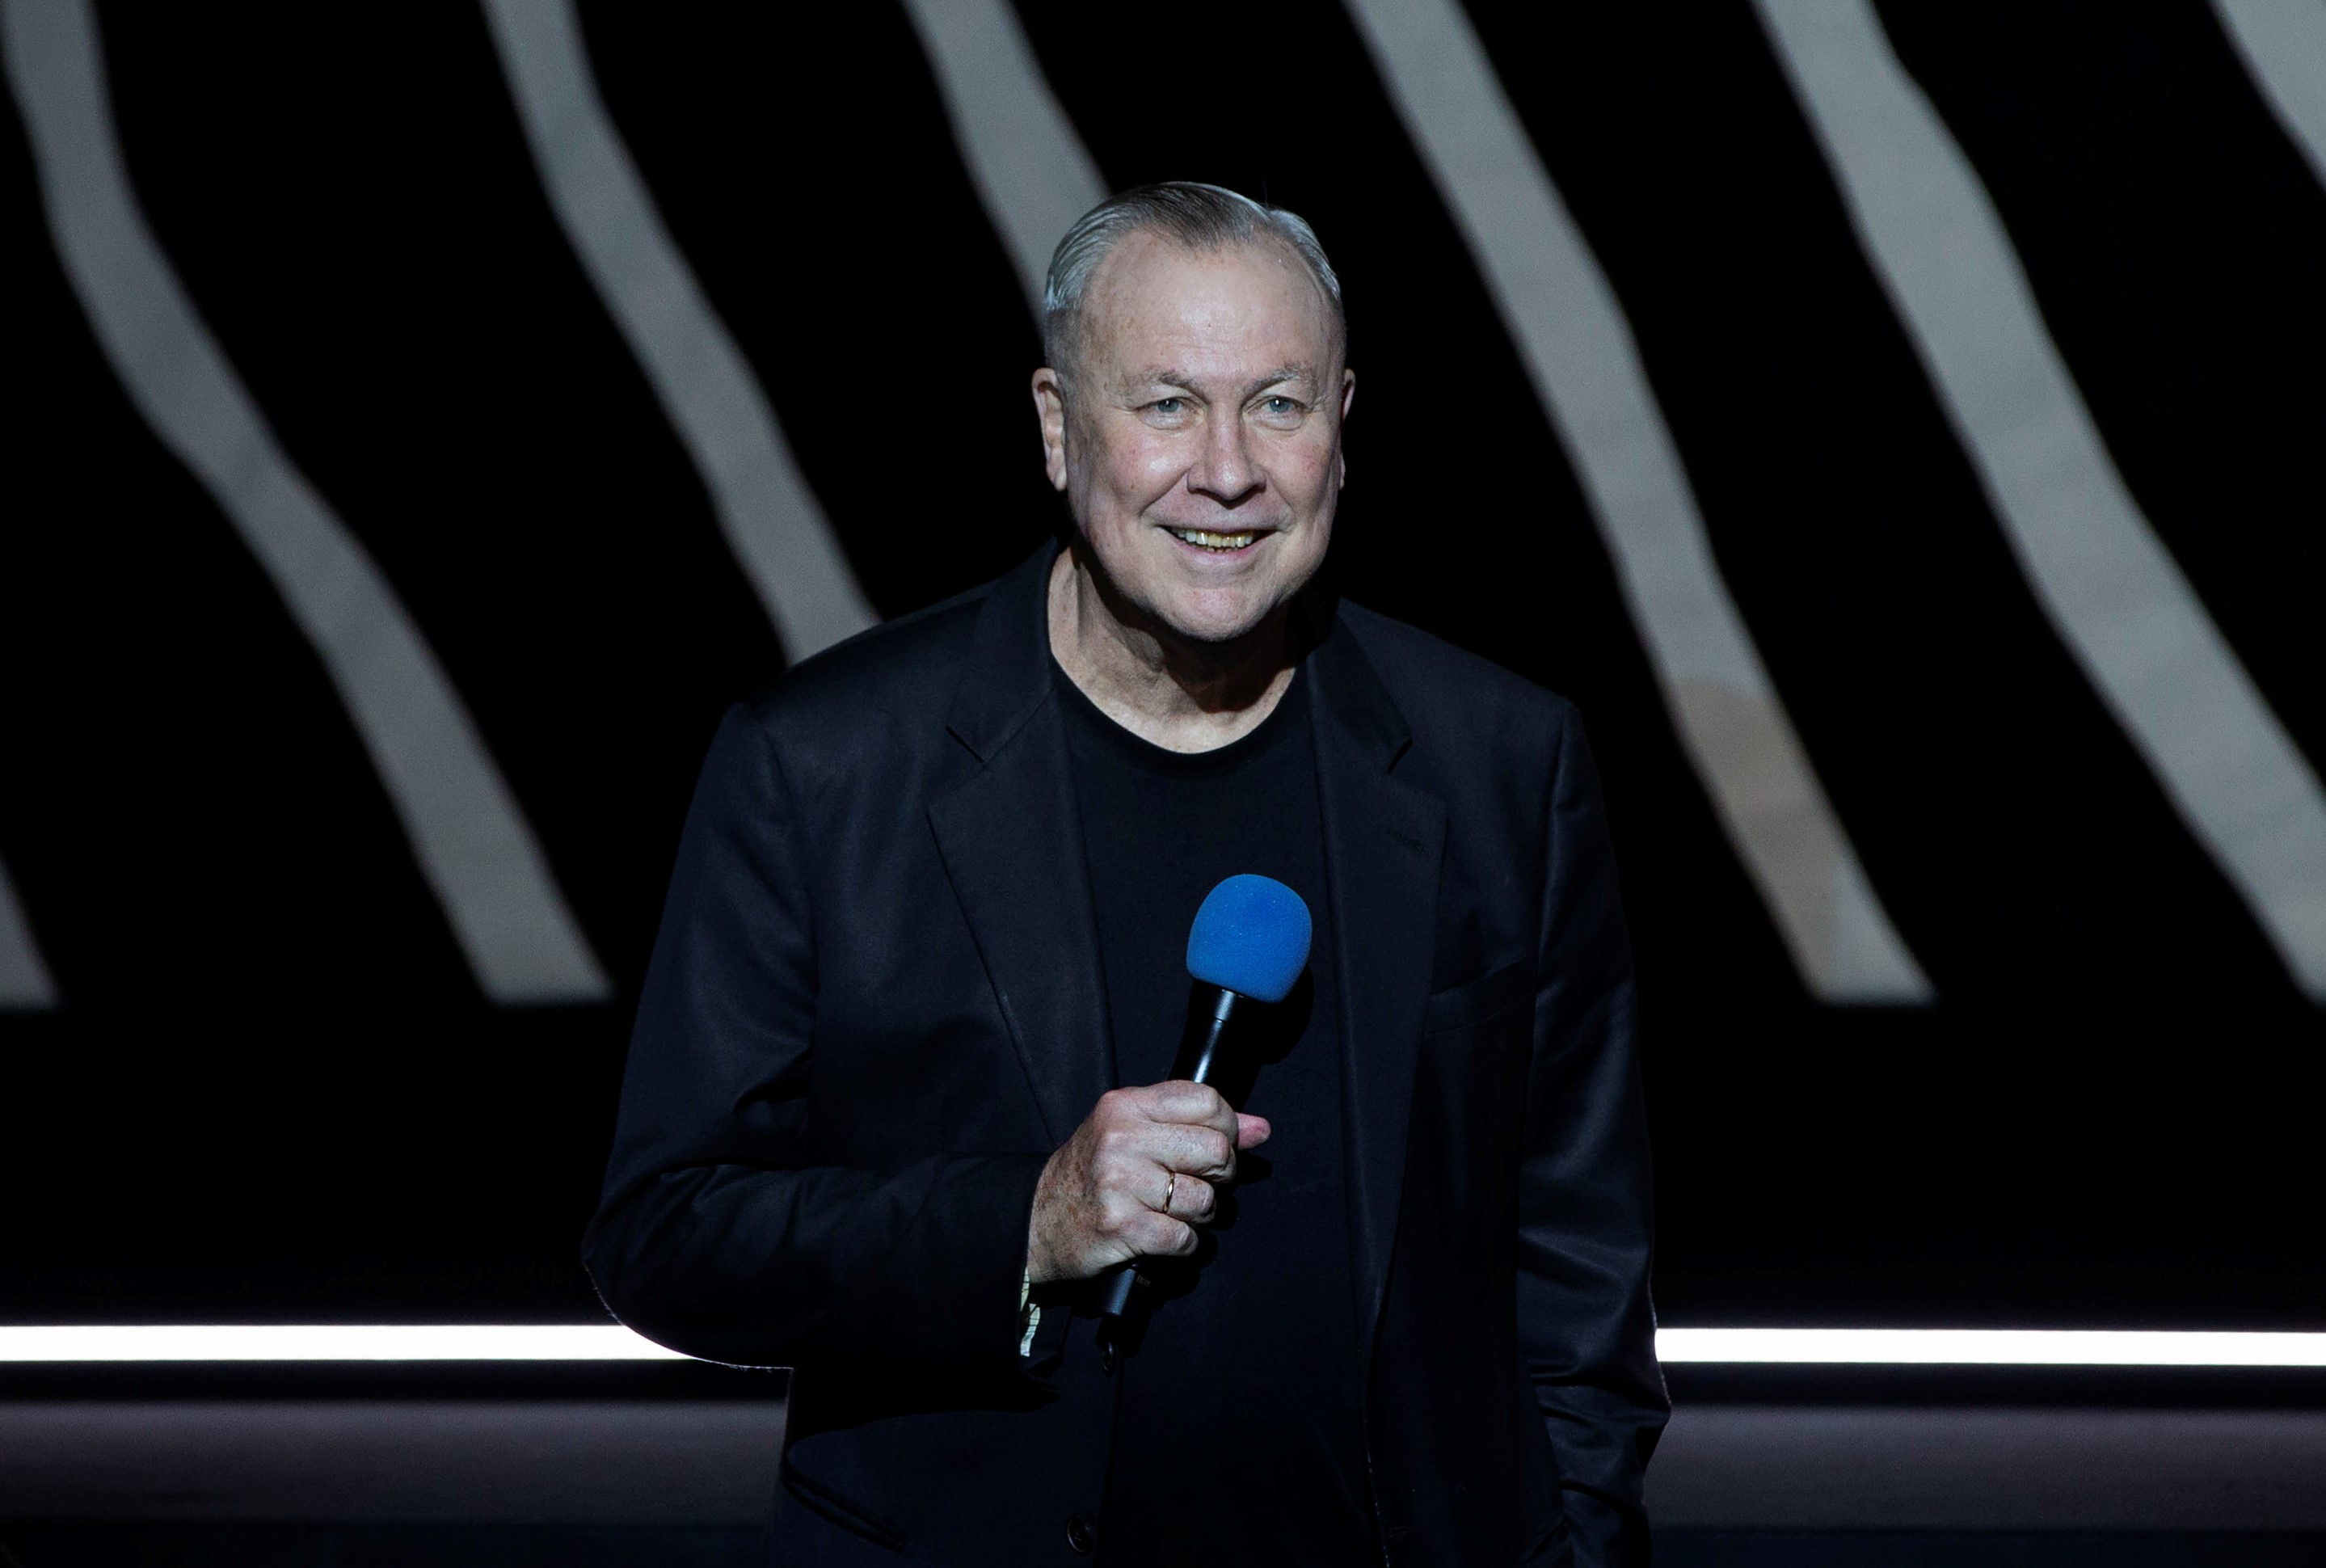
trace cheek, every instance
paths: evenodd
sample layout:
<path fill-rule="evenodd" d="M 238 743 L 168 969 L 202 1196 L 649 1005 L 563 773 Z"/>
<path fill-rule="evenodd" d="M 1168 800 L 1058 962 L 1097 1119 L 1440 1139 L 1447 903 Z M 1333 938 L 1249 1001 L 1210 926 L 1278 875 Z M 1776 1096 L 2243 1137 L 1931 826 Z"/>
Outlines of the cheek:
<path fill-rule="evenodd" d="M 1110 453 L 1106 467 L 1109 486 L 1133 506 L 1143 505 L 1173 488 L 1186 465 L 1173 443 L 1166 440 L 1148 439 L 1120 442 Z"/>
<path fill-rule="evenodd" d="M 1289 443 L 1275 466 L 1279 483 L 1291 495 L 1308 500 L 1326 499 L 1333 493 L 1336 473 L 1336 444 L 1328 440 L 1324 442 Z"/>

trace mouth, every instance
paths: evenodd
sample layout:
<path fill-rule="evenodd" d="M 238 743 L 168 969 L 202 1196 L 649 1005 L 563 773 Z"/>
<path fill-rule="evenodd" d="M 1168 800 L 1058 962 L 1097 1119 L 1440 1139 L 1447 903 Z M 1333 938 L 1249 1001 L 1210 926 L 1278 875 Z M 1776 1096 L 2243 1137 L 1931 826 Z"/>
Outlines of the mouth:
<path fill-rule="evenodd" d="M 1270 530 L 1217 531 L 1167 527 L 1166 531 L 1184 544 L 1217 555 L 1234 554 L 1250 548 Z"/>

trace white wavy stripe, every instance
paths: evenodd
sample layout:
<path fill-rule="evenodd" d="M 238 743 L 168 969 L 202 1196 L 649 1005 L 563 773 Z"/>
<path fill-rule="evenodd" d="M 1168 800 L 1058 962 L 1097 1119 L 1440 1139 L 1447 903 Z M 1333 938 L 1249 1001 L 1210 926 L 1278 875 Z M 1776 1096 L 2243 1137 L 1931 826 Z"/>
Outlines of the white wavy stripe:
<path fill-rule="evenodd" d="M 1347 0 L 1390 92 L 1469 245 L 1550 419 L 1570 454 L 1682 742 L 1810 990 L 1825 1002 L 1928 1003 L 1931 989 L 1880 902 L 1812 768 L 1721 576 L 1679 457 L 1615 296 L 1536 153 L 1471 27 L 1455 0 Z"/>
<path fill-rule="evenodd" d="M 2326 0 L 2211 0 L 2229 40 L 2282 125 L 2322 183 L 2326 183 Z"/>
<path fill-rule="evenodd" d="M 1736 653 L 1744 633 L 1716 580 L 1707 596 L 1699 580 L 1633 598 L 1634 612 L 1656 612 L 1668 631 L 1659 645 L 1726 643 L 1693 664 L 1680 654 L 1666 684 L 1685 737 L 1715 785 L 1715 794 L 1813 990 L 1826 1000 L 1927 1002 L 1929 988 L 1875 900 L 1749 648 Z M 935 71 L 972 181 L 1012 258 L 1037 320 L 1049 254 L 1068 226 L 1105 195 L 1104 181 L 1055 98 L 1014 14 L 1002 0 L 907 0 Z M 1670 630 L 1674 612 L 1683 617 L 1726 616 L 1726 628 L 1695 638 Z M 1636 455 L 1603 443 L 1603 475 L 1628 466 Z M 1670 485 L 1683 509 L 1693 508 L 1669 453 Z M 1698 578 L 1710 571 L 1708 550 L 1698 550 Z M 1596 382 L 1586 367 L 1577 384 Z M 1706 678 L 1696 665 L 1720 671 Z"/>
<path fill-rule="evenodd" d="M 59 999 L 55 985 L 43 960 L 21 903 L 4 865 L 0 865 L 0 1011 L 43 1011 L 56 1008 Z"/>
<path fill-rule="evenodd" d="M 1071 225 L 1108 194 L 1103 179 L 1051 90 L 1016 15 L 1005 0 L 906 0 L 932 66 L 966 168 L 989 217 L 1009 253 L 1038 324 L 1047 269 L 1052 252 Z"/>
<path fill-rule="evenodd" d="M 417 859 L 482 990 L 504 1004 L 601 1001 L 610 990 L 521 811 L 452 686 L 379 568 L 287 455 L 199 315 L 137 207 L 114 133 L 96 23 L 86 0 L 9 0 L 0 8 L 9 79 L 28 131 L 46 210 L 63 267 L 117 377 L 158 437 L 202 482 L 266 574 L 321 658 L 373 763 Z"/>
<path fill-rule="evenodd" d="M 2005 227 L 1967 157 L 1898 61 L 1866 0 L 1754 0 L 1765 27 L 1835 172 L 1856 228 L 1964 443 L 2015 554 L 2054 626 L 2198 837 L 2246 901 L 2298 985 L 2314 1001 L 2326 1001 L 2326 794 L 2129 492 L 2048 330 Z"/>
<path fill-rule="evenodd" d="M 654 1361 L 687 1358 L 618 1325 L 70 1325 L 0 1327 L 0 1363 Z M 2326 1367 L 2326 1333 L 2254 1331 L 1739 1328 L 1665 1328 L 1657 1332 L 1658 1357 L 1671 1364 L 2053 1366 L 2191 1367 Z"/>
<path fill-rule="evenodd" d="M 571 0 L 483 0 L 484 9 L 538 173 L 562 226 L 706 485 L 721 530 L 794 663 L 872 625 L 877 620 L 804 476 L 763 390 L 668 232 L 598 92 Z"/>

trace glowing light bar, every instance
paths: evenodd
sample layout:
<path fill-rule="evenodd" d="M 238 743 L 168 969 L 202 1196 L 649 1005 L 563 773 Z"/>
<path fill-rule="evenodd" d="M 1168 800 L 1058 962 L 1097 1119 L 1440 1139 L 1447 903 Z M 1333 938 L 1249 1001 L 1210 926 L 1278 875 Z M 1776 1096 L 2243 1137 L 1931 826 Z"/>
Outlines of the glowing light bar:
<path fill-rule="evenodd" d="M 685 1359 L 617 1324 L 598 1325 L 401 1325 L 0 1326 L 0 1363 L 201 1362 L 408 1362 L 629 1361 Z"/>
<path fill-rule="evenodd" d="M 1658 1356 L 1666 1363 L 1758 1364 L 2297 1367 L 2326 1367 L 2326 1332 L 1970 1330 L 1665 1328 L 1658 1331 Z"/>
<path fill-rule="evenodd" d="M 0 1364 L 147 1363 L 610 1362 L 686 1359 L 621 1326 L 608 1325 L 269 1325 L 0 1326 Z M 1672 1364 L 1934 1366 L 2055 1366 L 2227 1367 L 2326 1367 L 2326 1332 L 1968 1330 L 1664 1328 L 1657 1336 L 1660 1358 Z"/>

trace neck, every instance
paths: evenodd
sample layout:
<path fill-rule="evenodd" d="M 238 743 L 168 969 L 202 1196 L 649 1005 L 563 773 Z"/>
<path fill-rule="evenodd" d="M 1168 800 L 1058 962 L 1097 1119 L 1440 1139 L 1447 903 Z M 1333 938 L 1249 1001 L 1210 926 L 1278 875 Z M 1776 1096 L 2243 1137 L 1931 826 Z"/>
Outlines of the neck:
<path fill-rule="evenodd" d="M 1280 606 L 1250 633 L 1228 644 L 1197 643 L 1179 637 L 1125 603 L 1077 546 L 1061 552 L 1052 568 L 1047 598 L 1050 650 L 1076 686 L 1112 719 L 1151 743 L 1183 754 L 1214 750 L 1248 733 L 1268 717 L 1290 684 L 1295 664 L 1288 631 L 1289 606 Z"/>

